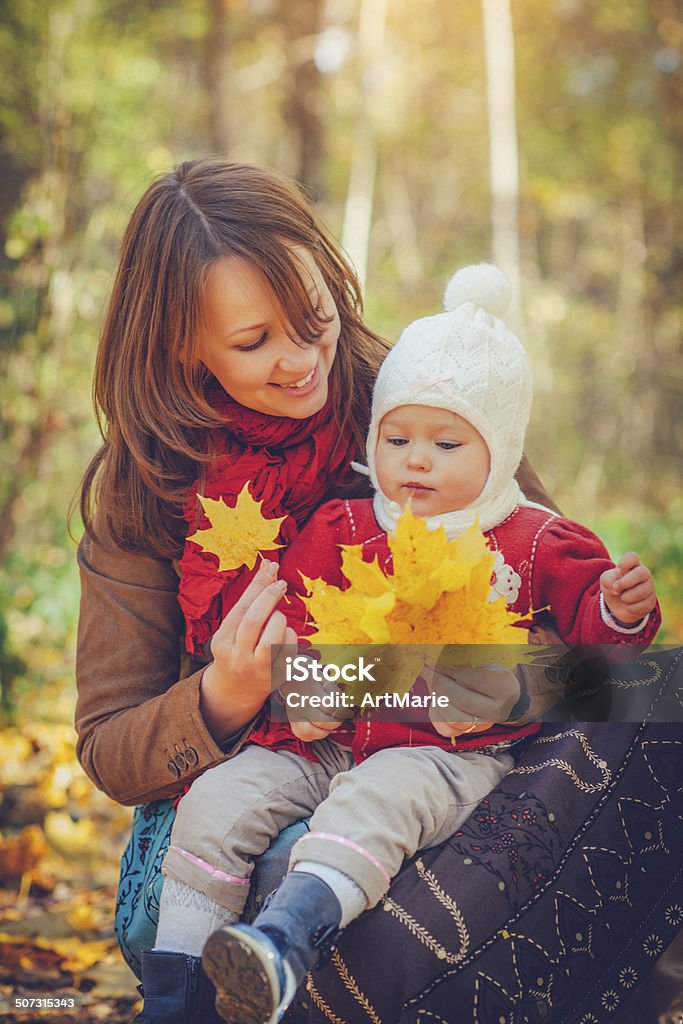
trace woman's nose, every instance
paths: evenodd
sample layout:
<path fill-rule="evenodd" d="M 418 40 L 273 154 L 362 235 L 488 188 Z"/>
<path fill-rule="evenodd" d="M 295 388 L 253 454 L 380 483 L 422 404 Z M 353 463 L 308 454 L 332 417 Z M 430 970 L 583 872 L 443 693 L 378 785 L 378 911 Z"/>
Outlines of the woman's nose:
<path fill-rule="evenodd" d="M 278 367 L 286 373 L 304 375 L 315 367 L 318 356 L 314 346 L 298 344 L 287 337 L 283 340 L 281 351 L 278 358 Z"/>

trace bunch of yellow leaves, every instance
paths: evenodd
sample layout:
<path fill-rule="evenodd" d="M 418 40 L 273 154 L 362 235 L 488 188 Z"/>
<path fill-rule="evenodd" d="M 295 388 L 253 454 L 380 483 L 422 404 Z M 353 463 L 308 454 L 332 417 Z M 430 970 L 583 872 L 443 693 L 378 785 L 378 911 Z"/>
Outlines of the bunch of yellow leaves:
<path fill-rule="evenodd" d="M 442 527 L 429 531 L 424 519 L 405 509 L 389 539 L 394 575 L 386 576 L 376 561 L 364 562 L 360 546 L 342 546 L 342 571 L 350 585 L 344 592 L 319 580 L 304 579 L 310 595 L 304 599 L 310 616 L 317 628 L 309 640 L 317 645 L 339 645 L 334 652 L 324 651 L 324 661 L 340 664 L 363 654 L 377 661 L 376 685 L 369 690 L 364 682 L 361 693 L 408 692 L 426 660 L 445 666 L 496 664 L 514 667 L 520 660 L 519 645 L 527 645 L 527 631 L 514 626 L 519 617 L 508 610 L 504 596 L 490 602 L 490 581 L 495 557 L 477 524 L 449 542 Z M 360 694 L 353 686 L 347 689 L 357 702 Z"/>

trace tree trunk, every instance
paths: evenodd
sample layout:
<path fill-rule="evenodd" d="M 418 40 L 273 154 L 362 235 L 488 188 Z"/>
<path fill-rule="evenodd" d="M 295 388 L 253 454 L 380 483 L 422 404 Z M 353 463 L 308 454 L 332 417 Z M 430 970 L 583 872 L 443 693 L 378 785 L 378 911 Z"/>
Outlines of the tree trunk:
<path fill-rule="evenodd" d="M 383 196 L 387 220 L 393 243 L 393 256 L 401 286 L 411 291 L 422 284 L 424 280 L 424 269 L 420 249 L 420 237 L 411 206 L 408 186 L 401 167 L 392 167 L 383 176 Z"/>
<path fill-rule="evenodd" d="M 514 40 L 510 4 L 510 0 L 482 0 L 486 65 L 492 231 L 492 249 L 494 261 L 505 271 L 511 281 L 513 293 L 513 316 L 517 318 L 520 312 L 520 250 L 518 216 L 519 194 L 519 162 L 516 121 Z"/>
<path fill-rule="evenodd" d="M 204 82 L 208 101 L 208 125 L 210 145 L 215 154 L 227 154 L 230 148 L 231 134 L 230 107 L 232 99 L 230 85 L 230 61 L 227 4 L 226 0 L 207 0 L 207 30 L 205 42 Z"/>
<path fill-rule="evenodd" d="M 27 250 L 15 272 L 13 284 L 18 293 L 24 290 L 34 296 L 34 310 L 31 320 L 32 349 L 29 357 L 32 370 L 30 383 L 22 380 L 22 352 L 8 354 L 7 376 L 17 395 L 34 409 L 33 419 L 25 425 L 3 418 L 2 428 L 13 432 L 12 471 L 0 499 L 0 559 L 4 560 L 11 549 L 21 512 L 22 495 L 27 484 L 39 474 L 42 461 L 48 453 L 62 415 L 61 406 L 65 396 L 59 391 L 59 365 L 67 346 L 75 315 L 76 299 L 74 291 L 71 245 L 75 216 L 70 197 L 79 195 L 83 189 L 80 173 L 82 164 L 71 136 L 71 113 L 64 99 L 64 69 L 70 30 L 69 21 L 52 12 L 47 20 L 45 42 L 45 79 L 39 90 L 39 119 L 44 157 L 43 171 L 27 184 L 25 192 L 28 209 L 41 209 L 48 225 L 40 237 L 40 242 Z"/>
<path fill-rule="evenodd" d="M 373 115 L 372 74 L 374 67 L 381 63 L 386 22 L 387 0 L 361 0 L 359 19 L 357 65 L 358 73 L 358 104 L 352 139 L 351 163 L 341 242 L 351 259 L 363 288 L 366 282 L 371 224 L 372 220 L 377 159 L 376 123 Z"/>
<path fill-rule="evenodd" d="M 320 28 L 322 0 L 284 0 L 282 7 L 282 20 L 287 39 L 286 56 L 288 70 L 285 100 L 283 104 L 283 116 L 289 129 L 295 153 L 292 175 L 305 186 L 314 199 L 320 198 L 323 183 L 322 166 L 324 143 L 322 77 L 314 61 L 315 47 Z"/>

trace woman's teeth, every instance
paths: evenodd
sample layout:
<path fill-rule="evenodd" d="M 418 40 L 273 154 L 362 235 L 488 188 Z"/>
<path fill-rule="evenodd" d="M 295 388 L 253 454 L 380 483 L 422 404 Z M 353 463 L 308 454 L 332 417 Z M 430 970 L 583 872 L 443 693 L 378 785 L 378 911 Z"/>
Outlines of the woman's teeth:
<path fill-rule="evenodd" d="M 314 375 L 315 371 L 315 366 L 312 371 L 304 378 L 297 382 L 293 384 L 286 385 L 284 384 L 280 385 L 280 387 L 291 389 L 297 389 L 303 387 L 311 381 Z"/>

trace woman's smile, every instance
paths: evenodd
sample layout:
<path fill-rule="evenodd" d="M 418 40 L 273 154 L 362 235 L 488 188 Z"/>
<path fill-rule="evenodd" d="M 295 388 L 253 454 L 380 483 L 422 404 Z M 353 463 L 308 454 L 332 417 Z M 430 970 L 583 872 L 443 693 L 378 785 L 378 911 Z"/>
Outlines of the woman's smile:
<path fill-rule="evenodd" d="M 319 385 L 321 377 L 318 371 L 318 364 L 316 363 L 312 370 L 304 377 L 299 380 L 292 383 L 288 383 L 272 382 L 273 386 L 295 392 L 294 397 L 302 397 L 307 395 Z"/>

